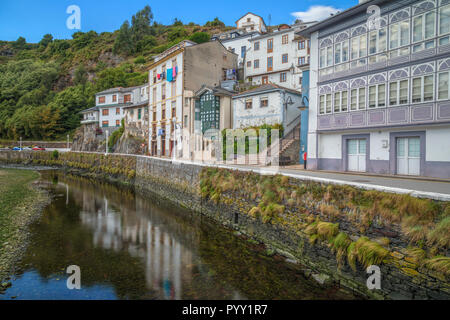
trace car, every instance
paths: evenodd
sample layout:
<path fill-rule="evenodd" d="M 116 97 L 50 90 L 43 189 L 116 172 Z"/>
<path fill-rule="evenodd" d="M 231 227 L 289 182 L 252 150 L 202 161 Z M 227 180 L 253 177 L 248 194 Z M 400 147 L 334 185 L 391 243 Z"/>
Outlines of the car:
<path fill-rule="evenodd" d="M 19 147 L 15 147 L 11 150 L 15 151 L 19 151 L 23 150 L 23 149 Z"/>
<path fill-rule="evenodd" d="M 37 151 L 43 151 L 47 150 L 43 147 L 36 146 L 32 148 L 32 150 Z"/>
<path fill-rule="evenodd" d="M 28 147 L 24 147 L 23 150 L 25 151 L 29 151 L 33 149 L 29 147 Z"/>

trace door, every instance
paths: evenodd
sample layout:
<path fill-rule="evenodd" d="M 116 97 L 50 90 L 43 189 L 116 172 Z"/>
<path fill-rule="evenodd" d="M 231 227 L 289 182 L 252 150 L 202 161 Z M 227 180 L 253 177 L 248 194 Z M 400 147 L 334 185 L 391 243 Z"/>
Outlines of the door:
<path fill-rule="evenodd" d="M 361 172 L 366 172 L 366 139 L 349 139 L 347 143 L 347 153 L 348 153 L 347 157 L 348 171 Z"/>
<path fill-rule="evenodd" d="M 408 137 L 406 138 L 397 138 L 397 174 L 404 175 L 420 175 L 420 137 Z"/>

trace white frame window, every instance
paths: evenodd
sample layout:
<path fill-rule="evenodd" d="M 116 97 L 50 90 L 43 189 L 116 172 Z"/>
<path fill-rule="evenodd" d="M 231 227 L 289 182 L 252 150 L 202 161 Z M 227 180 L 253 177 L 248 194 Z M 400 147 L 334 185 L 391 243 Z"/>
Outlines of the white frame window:
<path fill-rule="evenodd" d="M 335 64 L 338 64 L 346 62 L 349 60 L 349 44 L 348 40 L 346 40 L 335 44 L 334 56 Z"/>
<path fill-rule="evenodd" d="M 260 108 L 264 108 L 269 106 L 269 100 L 268 96 L 264 96 L 266 97 L 261 97 L 260 100 Z M 266 103 L 263 103 L 264 102 Z"/>
<path fill-rule="evenodd" d="M 442 72 L 438 73 L 438 91 L 437 100 L 448 100 L 450 97 L 450 71 L 444 71 L 446 72 Z"/>
<path fill-rule="evenodd" d="M 386 85 L 387 84 L 384 83 L 380 84 L 369 86 L 368 91 L 369 103 L 368 107 L 371 108 L 376 108 L 385 107 L 386 105 Z"/>
<path fill-rule="evenodd" d="M 410 20 L 404 20 L 390 25 L 389 28 L 389 46 L 390 50 L 399 48 L 410 44 Z"/>
<path fill-rule="evenodd" d="M 434 84 L 435 80 L 434 78 L 434 74 L 422 75 L 424 76 L 416 77 L 412 78 L 411 85 L 412 86 L 411 91 L 411 97 L 412 95 L 411 102 L 414 103 L 421 103 L 435 100 L 434 99 Z"/>
<path fill-rule="evenodd" d="M 443 6 L 439 9 L 439 14 L 438 21 L 439 27 L 438 25 L 439 35 L 443 35 L 448 34 L 450 33 L 450 3 L 449 5 Z"/>
<path fill-rule="evenodd" d="M 368 50 L 370 56 L 371 55 L 379 53 L 384 52 L 387 50 L 387 28 L 385 27 L 378 30 L 374 30 L 369 33 L 369 46 Z"/>
<path fill-rule="evenodd" d="M 323 94 L 319 96 L 319 114 L 328 114 L 332 113 L 332 94 L 330 93 L 326 94 Z"/>
<path fill-rule="evenodd" d="M 343 112 L 349 111 L 348 110 L 348 92 L 349 91 L 346 90 L 342 91 L 334 92 L 334 113 Z"/>
<path fill-rule="evenodd" d="M 329 67 L 333 65 L 333 46 L 329 46 L 320 49 L 320 56 L 319 62 L 320 68 L 324 68 Z"/>
<path fill-rule="evenodd" d="M 409 100 L 409 79 L 400 79 L 402 80 L 392 81 L 389 84 L 389 106 L 394 106 L 408 104 Z"/>
<path fill-rule="evenodd" d="M 359 87 L 361 88 L 352 89 L 350 92 L 350 111 L 365 110 L 366 108 L 366 88 L 364 87 Z"/>
<path fill-rule="evenodd" d="M 362 58 L 367 56 L 368 49 L 367 40 L 367 34 L 363 34 L 356 37 L 351 38 L 350 43 L 350 54 L 351 60 L 354 60 Z"/>
<path fill-rule="evenodd" d="M 412 17 L 412 43 L 415 43 L 433 38 L 435 37 L 436 33 L 436 10 L 432 10 L 419 15 Z"/>

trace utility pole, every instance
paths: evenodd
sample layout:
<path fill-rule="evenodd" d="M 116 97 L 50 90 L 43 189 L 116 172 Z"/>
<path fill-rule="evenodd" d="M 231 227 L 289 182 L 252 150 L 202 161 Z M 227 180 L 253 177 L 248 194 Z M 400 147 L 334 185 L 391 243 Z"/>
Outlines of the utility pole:
<path fill-rule="evenodd" d="M 69 134 L 67 134 L 67 149 L 69 149 Z"/>
<path fill-rule="evenodd" d="M 20 150 L 18 151 L 22 151 L 22 137 L 20 137 Z"/>

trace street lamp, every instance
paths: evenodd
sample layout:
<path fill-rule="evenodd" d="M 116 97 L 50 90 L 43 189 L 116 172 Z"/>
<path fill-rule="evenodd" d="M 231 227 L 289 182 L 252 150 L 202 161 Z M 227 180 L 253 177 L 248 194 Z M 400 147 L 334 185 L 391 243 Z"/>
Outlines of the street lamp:
<path fill-rule="evenodd" d="M 20 150 L 18 151 L 22 151 L 22 137 L 20 137 Z"/>
<path fill-rule="evenodd" d="M 297 108 L 302 111 L 309 109 L 308 108 L 309 104 L 309 100 L 307 96 L 302 96 L 302 98 L 300 106 Z M 305 102 L 306 99 L 306 104 Z"/>
<path fill-rule="evenodd" d="M 67 149 L 69 149 L 69 134 L 67 134 Z"/>
<path fill-rule="evenodd" d="M 106 144 L 106 151 L 105 155 L 108 155 L 108 138 L 109 130 L 106 130 L 106 142 L 105 140 Z"/>

